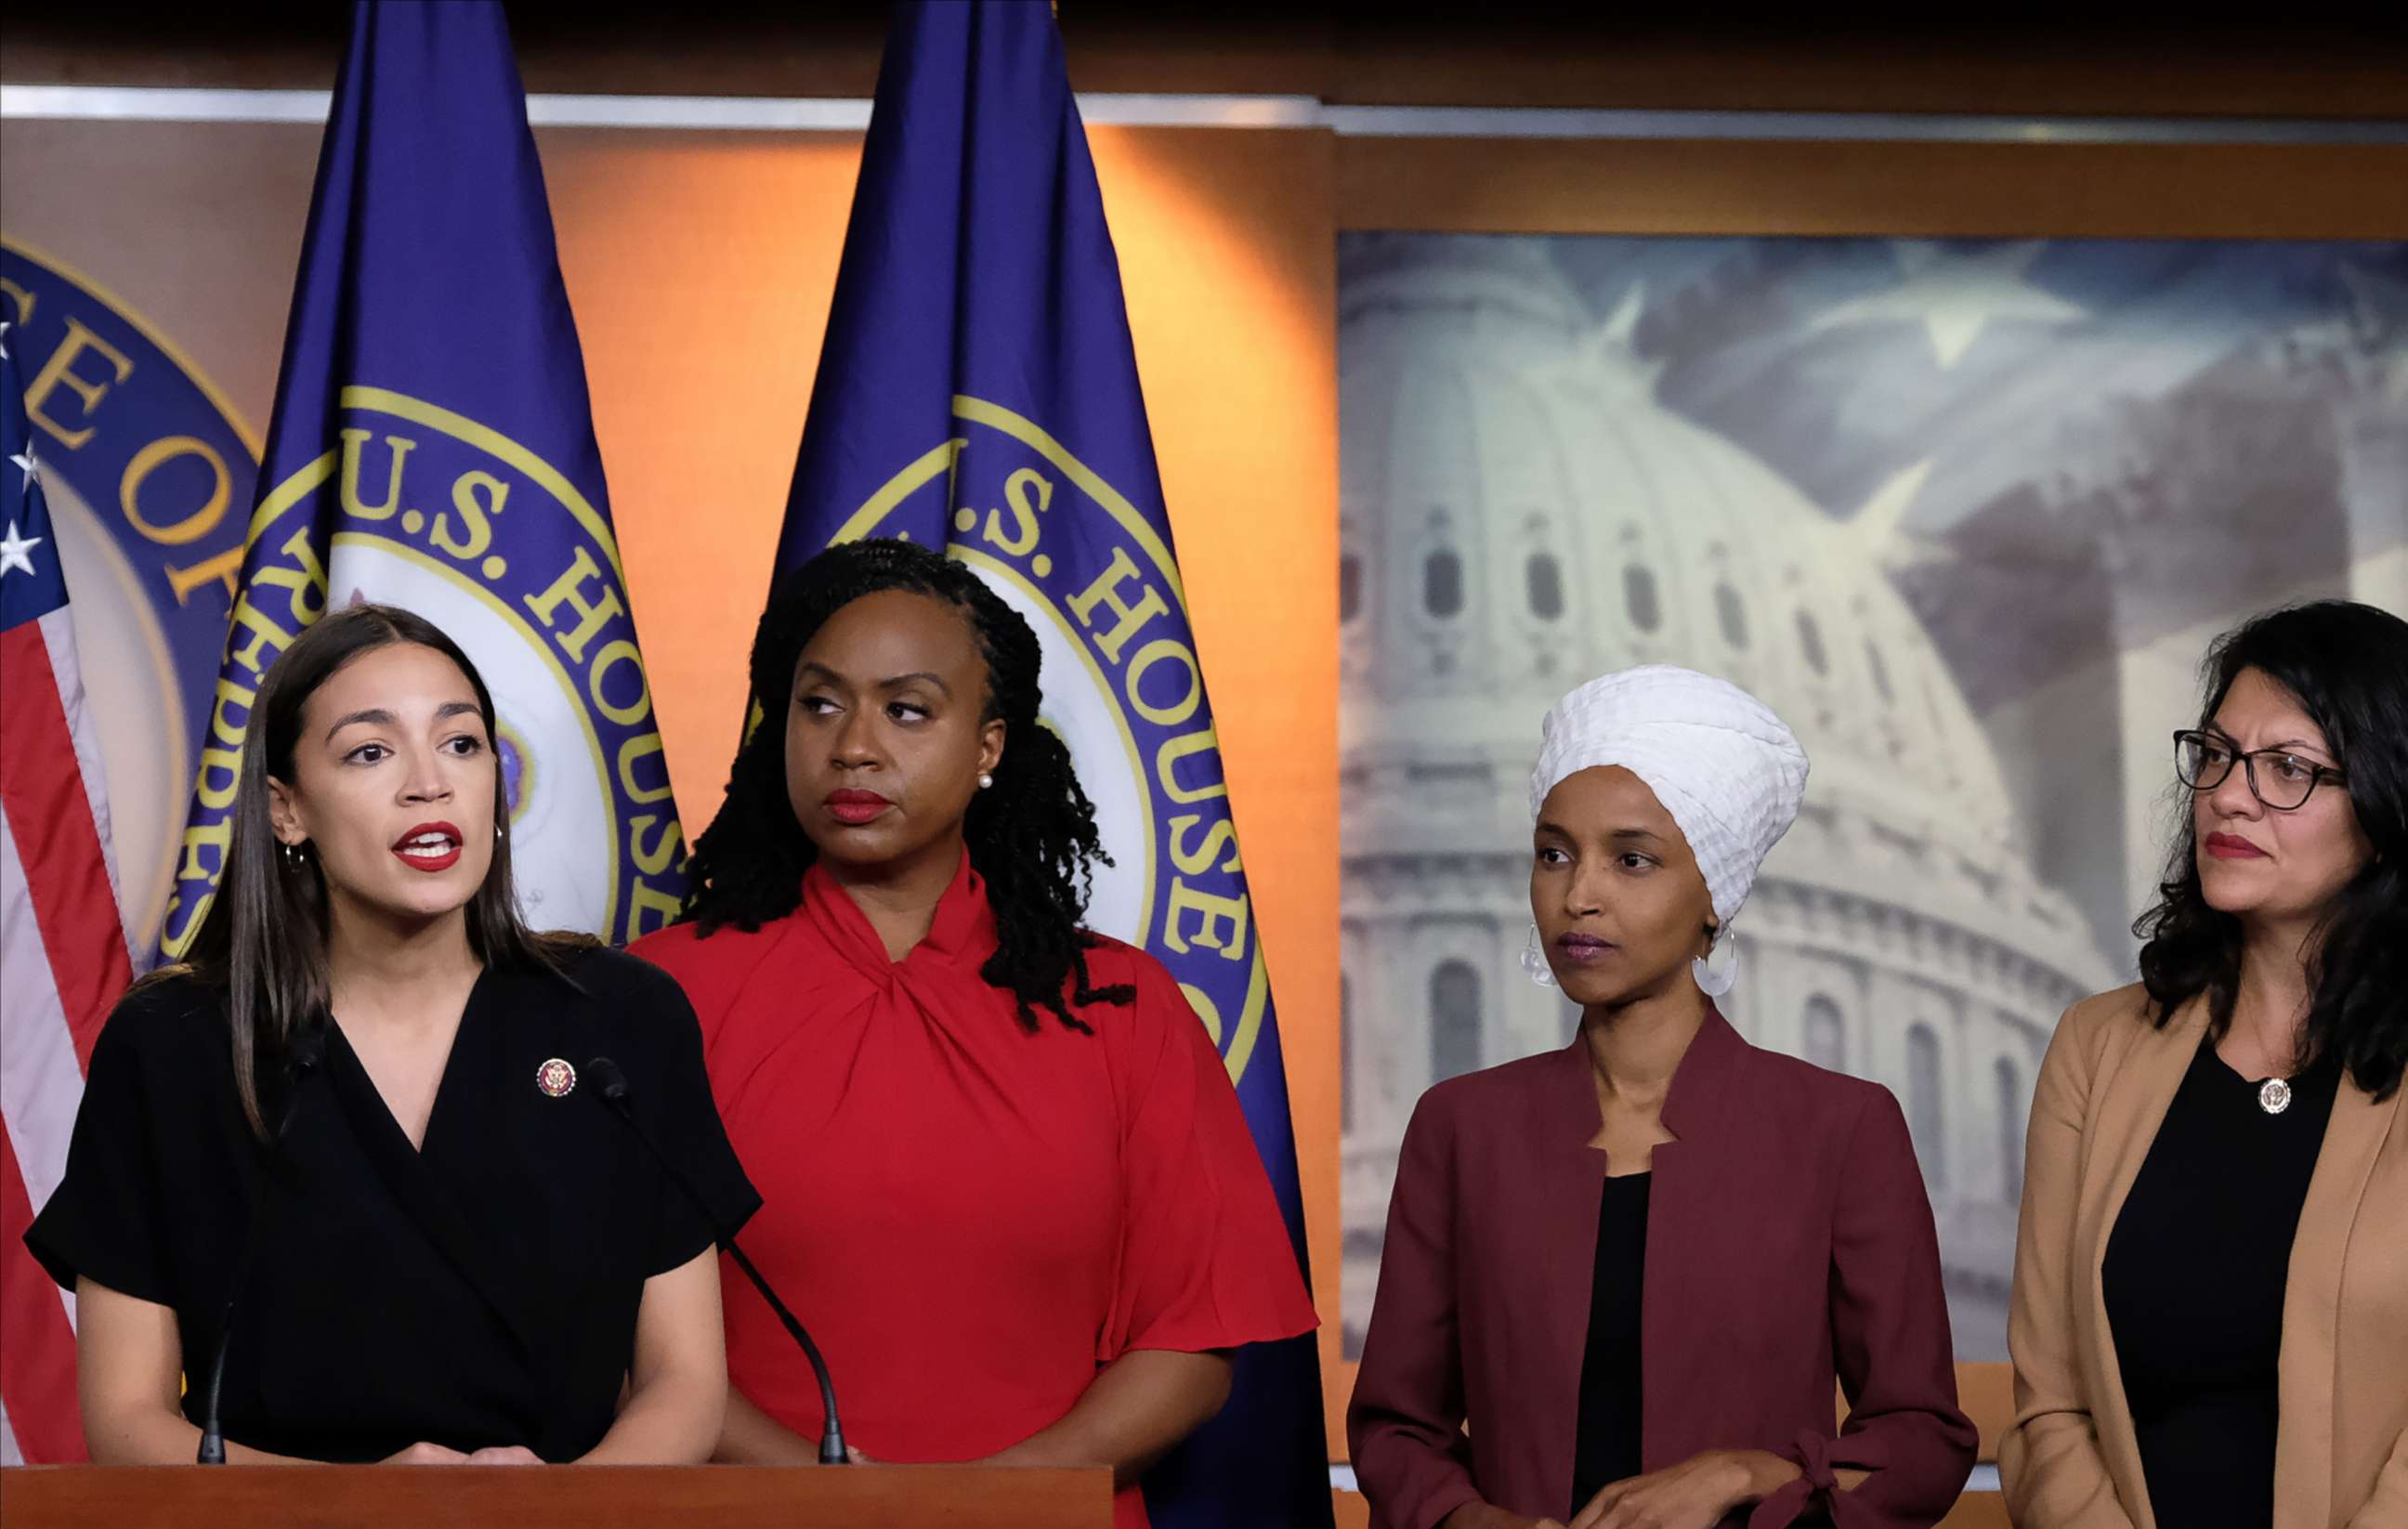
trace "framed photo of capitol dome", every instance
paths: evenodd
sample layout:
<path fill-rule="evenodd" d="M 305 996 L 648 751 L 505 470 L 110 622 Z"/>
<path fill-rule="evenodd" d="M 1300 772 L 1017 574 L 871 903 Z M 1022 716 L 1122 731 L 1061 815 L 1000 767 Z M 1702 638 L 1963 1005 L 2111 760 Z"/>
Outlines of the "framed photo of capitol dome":
<path fill-rule="evenodd" d="M 1724 676 L 1763 697 L 1795 727 L 1813 760 L 1806 804 L 1736 925 L 1743 974 L 1725 1010 L 1751 1041 L 1885 1083 L 1905 1107 L 1936 1213 L 1959 1360 L 2001 1361 L 2029 1092 L 2056 1021 L 2071 1002 L 2134 978 L 2133 920 L 2153 897 L 2174 807 L 2168 736 L 2194 715 L 2197 664 L 2212 636 L 2265 607 L 2336 595 L 2408 610 L 2408 243 L 2374 238 L 1927 237 L 1356 230 L 1340 236 L 1343 1345 L 1354 1358 L 1370 1308 L 1398 1146 L 1413 1102 L 1434 1080 L 1567 1043 L 1578 1016 L 1519 966 L 1528 923 L 1526 781 L 1544 708 L 1579 679 L 1634 663 L 1674 662 Z"/>

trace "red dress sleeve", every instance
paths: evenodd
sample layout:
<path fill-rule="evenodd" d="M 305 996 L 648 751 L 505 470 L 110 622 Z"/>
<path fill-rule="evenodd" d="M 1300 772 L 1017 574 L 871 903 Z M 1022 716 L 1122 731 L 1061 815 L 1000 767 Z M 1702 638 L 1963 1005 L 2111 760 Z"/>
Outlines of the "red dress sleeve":
<path fill-rule="evenodd" d="M 750 934 L 729 928 L 706 938 L 695 923 L 678 923 L 645 936 L 626 947 L 628 952 L 666 972 L 680 985 L 695 1011 L 708 1052 L 715 1047 L 722 1027 L 744 986 L 771 946 L 768 932 Z"/>
<path fill-rule="evenodd" d="M 1094 984 L 1134 983 L 1138 996 L 1131 1007 L 1093 1006 L 1082 1012 L 1109 1046 L 1120 1133 L 1125 1196 L 1123 1229 L 1110 1309 L 1097 1339 L 1096 1360 L 1106 1364 L 1137 1348 L 1199 1352 L 1297 1336 L 1317 1327 L 1317 1318 L 1239 1099 L 1211 1039 L 1169 973 L 1152 958 L 1126 947 L 1108 946 L 1090 956 Z"/>

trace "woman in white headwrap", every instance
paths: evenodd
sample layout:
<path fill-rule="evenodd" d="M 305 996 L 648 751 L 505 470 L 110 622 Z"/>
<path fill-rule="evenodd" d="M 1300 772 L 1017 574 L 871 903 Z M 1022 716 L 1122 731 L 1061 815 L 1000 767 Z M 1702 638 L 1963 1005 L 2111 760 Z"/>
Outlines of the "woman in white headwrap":
<path fill-rule="evenodd" d="M 1932 1216 L 1901 1111 L 1885 1089 L 1749 1046 L 1714 1007 L 1739 976 L 1733 925 L 1762 860 L 1797 815 L 1808 770 L 1805 753 L 1776 715 L 1727 681 L 1660 664 L 1612 674 L 1571 692 L 1549 713 L 1533 781 L 1530 973 L 1583 1006 L 1580 1034 L 1570 1047 L 1440 1083 L 1421 1099 L 1401 1147 L 1378 1291 L 1348 1423 L 1356 1475 L 1384 1529 L 1631 1529 L 1828 1522 L 1842 1529 L 1932 1525 L 1955 1503 L 1974 1457 L 1976 1432 L 1956 1407 L 1950 1336 Z M 1851 1407 L 1835 1427 L 1835 1380 Z"/>

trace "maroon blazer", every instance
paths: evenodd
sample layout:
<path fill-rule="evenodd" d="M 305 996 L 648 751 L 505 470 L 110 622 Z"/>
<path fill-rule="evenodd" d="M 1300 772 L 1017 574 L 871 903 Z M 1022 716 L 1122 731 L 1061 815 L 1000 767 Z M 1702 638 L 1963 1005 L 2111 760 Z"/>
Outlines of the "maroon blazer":
<path fill-rule="evenodd" d="M 1677 1140 L 1654 1149 L 1642 1299 L 1642 1467 L 1653 1472 L 1711 1449 L 1766 1449 L 1800 1465 L 1804 1478 L 1727 1522 L 1778 1529 L 1812 1508 L 1829 1511 L 1838 1529 L 1932 1525 L 1956 1500 L 1976 1453 L 1976 1429 L 1957 1408 L 1950 1333 L 1932 1215 L 1903 1117 L 1886 1089 L 1751 1046 L 1712 1011 L 1677 1069 L 1661 1117 Z M 1588 1146 L 1600 1125 L 1587 1049 L 1572 1046 L 1440 1083 L 1420 1100 L 1402 1143 L 1376 1298 L 1348 1421 L 1353 1462 L 1378 1526 L 1426 1529 L 1475 1498 L 1529 1516 L 1567 1517 L 1606 1154 Z M 1832 1470 L 1845 1465 L 1873 1472 L 1855 1490 L 1836 1491 Z M 1835 1428 L 1835 1378 L 1852 1408 L 1845 1428 Z"/>

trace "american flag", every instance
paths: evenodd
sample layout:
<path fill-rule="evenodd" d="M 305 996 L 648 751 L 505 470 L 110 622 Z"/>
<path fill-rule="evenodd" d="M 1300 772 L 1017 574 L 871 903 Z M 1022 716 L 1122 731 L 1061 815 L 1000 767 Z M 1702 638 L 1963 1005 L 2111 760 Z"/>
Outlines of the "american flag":
<path fill-rule="evenodd" d="M 137 947 L 121 917 L 102 764 L 87 711 L 57 540 L 41 489 L 41 467 L 7 323 L 0 321 L 0 1464 L 70 1462 L 85 1457 L 77 1401 L 73 1298 L 51 1283 L 22 1241 L 34 1215 L 60 1181 L 93 1039 L 133 974 Z"/>

